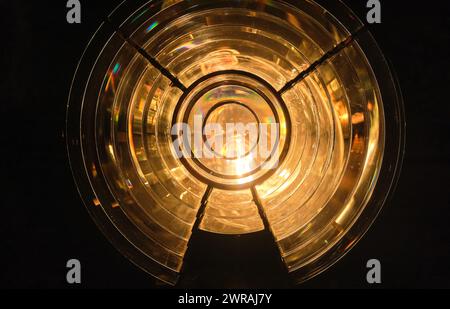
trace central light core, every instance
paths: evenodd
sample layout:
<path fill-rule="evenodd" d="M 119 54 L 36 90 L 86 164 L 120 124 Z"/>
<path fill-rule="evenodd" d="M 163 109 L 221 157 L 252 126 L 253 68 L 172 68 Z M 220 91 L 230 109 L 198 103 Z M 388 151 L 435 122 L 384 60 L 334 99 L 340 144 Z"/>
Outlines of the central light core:
<path fill-rule="evenodd" d="M 289 144 L 285 141 L 288 137 L 289 116 L 282 101 L 271 86 L 258 77 L 245 72 L 237 71 L 229 71 L 205 76 L 198 82 L 193 84 L 185 95 L 180 98 L 173 120 L 173 125 L 186 124 L 187 130 L 177 130 L 176 141 L 182 141 L 183 145 L 182 149 L 183 154 L 180 159 L 192 174 L 206 183 L 215 187 L 231 190 L 248 188 L 262 181 L 275 171 Z M 182 135 L 189 130 L 189 136 Z"/>
<path fill-rule="evenodd" d="M 257 147 L 259 136 L 258 126 L 259 122 L 255 113 L 246 106 L 242 104 L 233 102 L 229 103 L 225 103 L 216 105 L 207 116 L 203 133 L 207 147 L 216 155 L 225 159 L 232 160 L 237 160 L 249 155 Z M 210 141 L 221 140 L 225 141 L 217 150 L 217 145 L 211 145 Z"/>

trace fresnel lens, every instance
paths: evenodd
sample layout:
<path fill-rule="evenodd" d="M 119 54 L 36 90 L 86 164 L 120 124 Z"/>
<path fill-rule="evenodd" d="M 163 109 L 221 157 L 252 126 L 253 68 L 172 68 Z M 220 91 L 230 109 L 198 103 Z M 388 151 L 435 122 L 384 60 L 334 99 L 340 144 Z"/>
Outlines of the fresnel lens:
<path fill-rule="evenodd" d="M 76 73 L 69 100 L 67 128 L 68 148 L 73 172 L 80 192 L 89 211 L 104 233 L 123 254 L 146 271 L 166 283 L 175 284 L 182 273 L 183 260 L 192 234 L 198 229 L 211 233 L 231 235 L 253 233 L 266 229 L 271 232 L 287 271 L 300 283 L 327 268 L 345 254 L 366 231 L 378 213 L 394 181 L 401 151 L 402 137 L 401 103 L 385 60 L 364 25 L 339 1 L 327 1 L 327 9 L 312 1 L 301 0 L 191 1 L 173 1 L 125 2 L 108 17 L 94 36 L 84 54 Z"/>

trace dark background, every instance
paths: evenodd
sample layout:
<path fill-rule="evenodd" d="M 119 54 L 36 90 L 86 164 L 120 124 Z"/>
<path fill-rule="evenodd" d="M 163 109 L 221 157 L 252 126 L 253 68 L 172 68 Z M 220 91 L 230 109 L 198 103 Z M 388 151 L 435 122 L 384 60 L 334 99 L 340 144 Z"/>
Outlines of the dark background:
<path fill-rule="evenodd" d="M 2 64 L 1 79 L 1 159 L 0 288 L 72 288 L 65 281 L 67 259 L 76 258 L 82 262 L 82 288 L 146 288 L 154 286 L 154 281 L 118 253 L 96 227 L 82 204 L 72 179 L 65 151 L 64 131 L 66 102 L 72 78 L 83 49 L 101 21 L 120 1 L 82 1 L 82 25 L 66 24 L 66 1 L 0 1 L 2 36 L 0 47 Z M 299 288 L 375 288 L 366 283 L 366 262 L 374 257 L 382 262 L 382 288 L 413 288 L 450 287 L 450 218 L 449 183 L 450 149 L 449 145 L 450 121 L 449 97 L 450 85 L 450 2 L 437 0 L 421 2 L 383 0 L 382 5 L 382 24 L 373 27 L 372 32 L 397 74 L 404 95 L 407 123 L 407 150 L 398 188 L 370 231 L 352 251 L 328 271 L 304 284 Z M 181 287 L 288 287 L 285 276 L 278 268 L 273 250 L 267 246 L 263 235 L 255 235 L 234 241 L 227 239 L 215 241 L 203 235 L 197 235 L 206 246 L 192 248 L 193 252 L 208 254 L 203 257 L 191 257 Z M 366 0 L 344 1 L 364 19 Z M 209 263 L 210 269 L 200 266 Z M 228 257 L 223 264 L 223 255 Z"/>

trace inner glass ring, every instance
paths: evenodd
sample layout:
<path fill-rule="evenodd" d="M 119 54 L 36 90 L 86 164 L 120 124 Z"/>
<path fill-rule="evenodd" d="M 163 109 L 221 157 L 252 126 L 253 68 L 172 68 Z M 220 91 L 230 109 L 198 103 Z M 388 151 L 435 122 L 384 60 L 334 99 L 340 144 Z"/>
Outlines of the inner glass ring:
<path fill-rule="evenodd" d="M 231 190 L 252 186 L 270 177 L 288 153 L 290 136 L 290 117 L 283 100 L 272 86 L 258 77 L 246 72 L 234 71 L 218 72 L 205 76 L 192 84 L 184 95 L 179 100 L 173 116 L 173 126 L 180 123 L 187 124 L 191 129 L 192 141 L 197 133 L 195 122 L 195 117 L 201 117 L 201 137 L 206 149 L 215 158 L 206 158 L 201 156 L 191 147 L 184 147 L 185 155 L 180 160 L 187 169 L 198 179 L 210 185 Z M 250 143 L 245 145 L 246 134 L 233 135 L 231 143 L 237 145 L 236 155 L 228 155 L 217 150 L 215 146 L 210 145 L 206 130 L 208 124 L 226 125 L 228 122 L 242 126 L 255 125 L 257 133 Z M 268 151 L 262 157 L 259 152 L 266 147 Z M 243 139 L 242 144 L 236 143 L 238 139 Z M 211 122 L 216 117 L 220 118 Z"/>
<path fill-rule="evenodd" d="M 218 104 L 208 111 L 203 124 L 202 129 L 203 142 L 207 148 L 219 158 L 230 160 L 236 160 L 247 156 L 256 150 L 260 140 L 260 132 L 259 128 L 260 122 L 257 114 L 249 108 L 246 105 L 236 101 L 225 101 L 225 102 Z M 228 151 L 228 144 L 223 145 L 222 149 L 218 149 L 210 145 L 210 137 L 207 136 L 207 126 L 212 126 L 217 125 L 226 129 L 228 125 L 235 123 L 244 124 L 244 126 L 255 125 L 257 129 L 256 132 L 256 138 L 252 141 L 249 136 L 250 135 L 237 132 L 233 132 L 233 145 L 239 142 L 243 143 L 243 153 L 237 153 L 233 156 L 229 156 L 230 151 Z M 221 134 L 227 134 L 226 130 Z M 218 151 L 223 150 L 223 153 Z"/>

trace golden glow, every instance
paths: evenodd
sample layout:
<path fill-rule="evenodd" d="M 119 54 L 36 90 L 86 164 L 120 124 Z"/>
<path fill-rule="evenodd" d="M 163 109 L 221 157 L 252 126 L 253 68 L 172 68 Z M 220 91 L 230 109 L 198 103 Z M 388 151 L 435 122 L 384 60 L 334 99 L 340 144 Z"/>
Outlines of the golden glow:
<path fill-rule="evenodd" d="M 87 203 L 101 210 L 130 244 L 145 256 L 147 270 L 163 281 L 174 284 L 183 264 L 183 259 L 197 218 L 202 218 L 199 227 L 202 231 L 230 235 L 252 233 L 265 229 L 257 206 L 265 215 L 287 268 L 292 272 L 303 268 L 321 257 L 347 233 L 366 206 L 377 181 L 384 150 L 385 129 L 383 104 L 376 80 L 367 59 L 356 42 L 339 51 L 338 55 L 323 62 L 286 92 L 279 91 L 357 29 L 348 29 L 313 2 L 300 0 L 297 7 L 278 1 L 237 1 L 234 8 L 219 1 L 206 10 L 201 8 L 209 5 L 198 0 L 186 1 L 164 1 L 161 14 L 150 16 L 148 7 L 142 9 L 124 23 L 123 27 L 133 27 L 131 40 L 168 71 L 155 66 L 130 44 L 118 44 L 113 55 L 99 55 L 100 63 L 112 58 L 108 70 L 94 65 L 92 76 L 102 82 L 99 92 L 86 98 L 82 118 L 90 119 L 96 114 L 96 122 L 80 129 L 92 138 L 83 143 L 83 158 L 92 189 L 101 193 L 93 200 L 89 197 Z M 200 129 L 202 146 L 207 143 L 212 157 L 199 156 L 183 143 L 178 150 L 173 142 L 181 133 L 172 131 L 174 124 L 185 124 L 194 129 L 189 136 L 195 139 L 196 117 L 201 117 Z M 227 134 L 226 123 L 258 127 L 258 140 L 251 140 L 250 135 L 232 131 L 230 143 L 216 145 L 213 139 Z M 207 124 L 220 124 L 224 131 L 206 131 Z M 178 19 L 164 20 L 173 13 L 171 9 L 180 10 Z M 265 140 L 268 156 L 259 151 Z M 172 74 L 183 87 L 166 76 Z M 202 216 L 197 212 L 205 206 Z"/>

